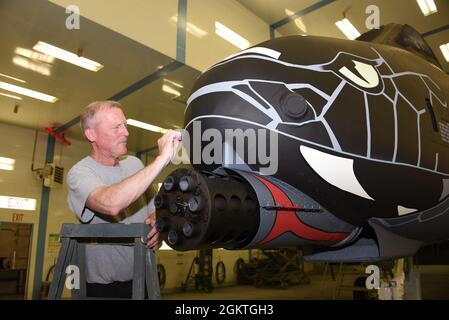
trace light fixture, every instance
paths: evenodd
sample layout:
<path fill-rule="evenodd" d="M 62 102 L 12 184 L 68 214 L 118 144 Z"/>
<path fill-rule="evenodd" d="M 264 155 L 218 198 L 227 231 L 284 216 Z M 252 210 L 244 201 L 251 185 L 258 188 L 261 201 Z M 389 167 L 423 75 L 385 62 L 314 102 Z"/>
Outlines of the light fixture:
<path fill-rule="evenodd" d="M 34 211 L 36 208 L 36 199 L 7 196 L 0 196 L 0 208 L 22 210 Z"/>
<path fill-rule="evenodd" d="M 103 68 L 103 65 L 99 64 L 99 63 L 77 55 L 71 52 L 62 49 L 41 41 L 40 41 L 32 48 L 37 51 L 54 57 L 67 62 L 89 70 L 96 72 Z"/>
<path fill-rule="evenodd" d="M 438 10 L 434 1 L 435 0 L 417 0 L 417 2 L 424 16 L 427 16 L 437 12 Z"/>
<path fill-rule="evenodd" d="M 347 18 L 345 18 L 341 20 L 336 22 L 337 27 L 343 32 L 348 39 L 353 40 L 360 36 L 360 33 L 352 24 Z"/>
<path fill-rule="evenodd" d="M 186 31 L 191 34 L 200 39 L 206 36 L 208 33 L 195 25 L 189 22 L 186 22 Z M 177 24 L 178 20 L 177 16 L 172 16 L 170 19 L 170 21 L 176 24 Z"/>
<path fill-rule="evenodd" d="M 150 131 L 160 133 L 164 133 L 168 130 L 157 126 L 145 123 L 137 120 L 131 119 L 127 119 L 127 124 L 133 126 L 137 127 Z"/>
<path fill-rule="evenodd" d="M 18 78 L 12 77 L 12 76 L 1 73 L 0 72 L 0 76 L 5 77 L 9 79 L 23 83 L 26 83 L 26 81 Z"/>
<path fill-rule="evenodd" d="M 168 84 L 181 88 L 184 88 L 184 86 L 178 83 L 164 78 L 163 81 Z"/>
<path fill-rule="evenodd" d="M 446 61 L 449 62 L 449 43 L 447 43 L 442 45 L 441 44 L 440 49 Z"/>
<path fill-rule="evenodd" d="M 169 85 L 165 84 L 162 85 L 162 90 L 167 93 L 177 96 L 181 96 L 181 93 L 180 92 Z"/>
<path fill-rule="evenodd" d="M 5 82 L 0 82 L 0 89 L 6 90 L 12 92 L 23 95 L 27 96 L 44 101 L 52 103 L 54 103 L 59 99 L 57 98 L 49 95 L 36 91 L 25 88 L 7 83 Z"/>
<path fill-rule="evenodd" d="M 3 170 L 11 171 L 14 170 L 15 160 L 15 159 L 8 158 L 4 157 L 0 157 L 0 169 Z"/>
<path fill-rule="evenodd" d="M 304 33 L 308 32 L 307 31 L 307 29 L 301 17 L 297 17 L 299 18 L 295 18 L 294 21 L 297 27 Z M 285 11 L 285 12 L 287 16 L 291 16 L 295 14 L 294 12 L 286 8 Z"/>
<path fill-rule="evenodd" d="M 224 39 L 242 50 L 248 48 L 250 45 L 249 41 L 244 38 L 232 30 L 217 21 L 215 21 L 215 32 L 216 34 Z"/>
<path fill-rule="evenodd" d="M 15 56 L 12 61 L 14 64 L 32 71 L 37 72 L 41 74 L 46 76 L 50 76 L 51 74 L 50 68 L 48 64 L 40 62 L 34 62 L 30 59 L 19 56 Z"/>
<path fill-rule="evenodd" d="M 54 57 L 43 53 L 28 49 L 19 47 L 18 46 L 15 50 L 15 54 L 34 60 L 43 62 L 47 63 L 51 63 L 50 64 L 54 62 Z"/>
<path fill-rule="evenodd" d="M 164 78 L 163 80 L 162 89 L 163 91 L 176 96 L 177 97 L 181 96 L 181 93 L 176 89 L 173 87 L 181 88 L 185 87 L 184 86 L 178 83 Z"/>
<path fill-rule="evenodd" d="M 22 100 L 22 98 L 18 96 L 8 94 L 4 93 L 0 93 L 0 95 L 14 99 L 18 100 Z"/>

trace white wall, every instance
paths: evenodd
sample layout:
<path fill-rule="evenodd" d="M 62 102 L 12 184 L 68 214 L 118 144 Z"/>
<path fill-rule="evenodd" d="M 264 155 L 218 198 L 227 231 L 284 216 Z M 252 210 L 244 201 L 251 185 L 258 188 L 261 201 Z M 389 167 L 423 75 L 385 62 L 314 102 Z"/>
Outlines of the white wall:
<path fill-rule="evenodd" d="M 0 195 L 37 199 L 36 208 L 34 211 L 30 211 L 0 208 L 0 221 L 9 222 L 13 222 L 13 214 L 23 214 L 22 223 L 26 223 L 33 224 L 32 243 L 30 250 L 30 262 L 27 283 L 28 292 L 31 292 L 34 273 L 34 263 L 36 253 L 37 235 L 41 194 L 41 187 L 42 183 L 31 170 L 32 153 L 33 149 L 35 135 L 35 131 L 30 129 L 25 129 L 2 123 L 0 123 L 0 135 L 1 139 L 0 148 L 0 156 L 15 159 L 15 167 L 13 171 L 8 171 L 0 170 Z M 46 143 L 47 145 L 46 135 L 40 133 L 37 140 L 35 165 L 39 167 L 43 164 L 45 157 Z"/>
<path fill-rule="evenodd" d="M 32 282 L 34 275 L 34 258 L 36 253 L 37 235 L 39 216 L 39 212 L 41 193 L 41 182 L 31 171 L 31 163 L 35 132 L 34 130 L 24 129 L 10 125 L 0 123 L 0 135 L 1 139 L 0 148 L 0 156 L 15 159 L 15 167 L 14 171 L 8 171 L 0 170 L 0 195 L 37 199 L 36 210 L 32 211 L 28 211 L 0 208 L 0 221 L 13 222 L 13 214 L 23 214 L 22 223 L 26 223 L 33 224 L 32 243 L 30 250 L 30 257 L 31 257 L 28 276 L 27 286 L 29 293 L 32 288 Z M 36 155 L 36 165 L 43 164 L 46 147 L 46 136 L 40 133 L 37 140 Z"/>
<path fill-rule="evenodd" d="M 31 170 L 31 164 L 35 133 L 34 130 L 6 124 L 0 122 L 0 136 L 2 137 L 0 147 L 0 156 L 16 159 L 15 171 L 8 171 L 0 170 L 0 195 L 12 196 L 37 199 L 36 210 L 30 211 L 7 209 L 0 209 L 0 221 L 12 222 L 14 213 L 24 213 L 22 223 L 28 223 L 33 224 L 33 228 L 30 265 L 27 284 L 27 297 L 31 299 L 35 267 L 36 250 L 39 222 L 39 212 L 41 203 L 42 181 Z M 62 223 L 76 223 L 75 215 L 71 214 L 66 202 L 67 189 L 65 184 L 60 187 L 51 189 L 47 222 L 43 276 L 44 278 L 50 266 L 54 264 L 57 254 L 52 248 L 48 249 L 48 236 L 52 233 L 59 234 Z M 76 162 L 89 153 L 89 145 L 85 142 L 71 140 L 72 146 L 63 146 L 57 141 L 55 145 L 55 163 L 65 168 L 64 175 L 64 181 L 69 168 Z M 36 146 L 35 167 L 43 167 L 47 145 L 47 134 L 39 132 Z"/>

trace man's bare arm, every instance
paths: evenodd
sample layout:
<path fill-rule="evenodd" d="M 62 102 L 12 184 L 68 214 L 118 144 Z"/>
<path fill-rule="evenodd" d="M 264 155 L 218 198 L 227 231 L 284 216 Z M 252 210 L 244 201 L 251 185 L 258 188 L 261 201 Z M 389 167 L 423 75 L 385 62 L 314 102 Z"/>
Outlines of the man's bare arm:
<path fill-rule="evenodd" d="M 93 191 L 89 196 L 86 203 L 87 207 L 94 211 L 108 215 L 115 216 L 141 196 L 174 156 L 180 141 L 181 136 L 178 132 L 170 130 L 159 139 L 158 143 L 160 154 L 153 162 L 135 174 L 116 184 L 106 187 L 101 187 Z"/>
<path fill-rule="evenodd" d="M 116 184 L 106 187 L 101 187 L 91 192 L 87 200 L 87 207 L 94 211 L 108 215 L 115 216 L 119 214 L 123 209 L 127 207 L 141 196 L 164 168 L 167 161 L 160 157 L 157 157 L 152 163 L 135 174 Z"/>

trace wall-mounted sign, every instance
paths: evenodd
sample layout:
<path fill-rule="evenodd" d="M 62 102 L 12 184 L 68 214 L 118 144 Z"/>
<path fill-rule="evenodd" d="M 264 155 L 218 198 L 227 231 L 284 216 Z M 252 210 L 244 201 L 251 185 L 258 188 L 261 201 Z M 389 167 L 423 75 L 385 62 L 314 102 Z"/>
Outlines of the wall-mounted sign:
<path fill-rule="evenodd" d="M 12 209 L 21 210 L 25 210 L 34 211 L 36 208 L 36 199 L 7 196 L 0 196 L 0 208 Z"/>

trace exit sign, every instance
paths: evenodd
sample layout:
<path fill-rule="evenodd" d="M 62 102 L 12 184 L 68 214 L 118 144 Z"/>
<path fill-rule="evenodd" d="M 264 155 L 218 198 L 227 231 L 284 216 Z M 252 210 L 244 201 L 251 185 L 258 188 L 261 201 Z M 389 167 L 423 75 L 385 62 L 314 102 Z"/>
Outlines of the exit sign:
<path fill-rule="evenodd" d="M 23 220 L 24 214 L 22 213 L 13 213 L 12 216 L 12 221 L 15 222 L 22 222 Z"/>

